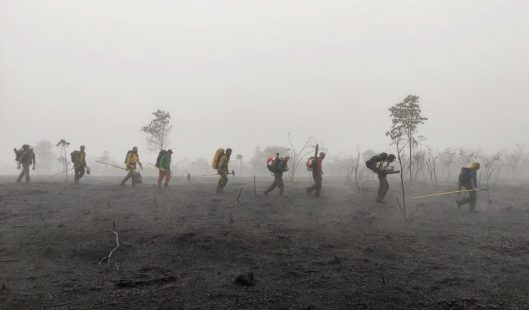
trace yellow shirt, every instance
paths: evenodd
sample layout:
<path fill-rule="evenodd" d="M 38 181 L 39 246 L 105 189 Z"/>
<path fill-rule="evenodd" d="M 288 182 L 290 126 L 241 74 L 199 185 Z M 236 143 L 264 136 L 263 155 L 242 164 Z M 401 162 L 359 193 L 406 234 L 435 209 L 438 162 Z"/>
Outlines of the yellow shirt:
<path fill-rule="evenodd" d="M 139 156 L 139 155 L 131 152 L 127 158 L 127 170 L 135 170 L 138 163 L 140 163 Z"/>

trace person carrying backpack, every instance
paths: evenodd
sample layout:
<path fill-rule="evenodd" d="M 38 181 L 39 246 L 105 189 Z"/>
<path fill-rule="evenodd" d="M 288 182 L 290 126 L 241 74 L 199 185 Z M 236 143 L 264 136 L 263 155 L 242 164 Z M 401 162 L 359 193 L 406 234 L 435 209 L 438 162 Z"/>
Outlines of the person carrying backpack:
<path fill-rule="evenodd" d="M 393 171 L 393 167 L 389 167 L 390 163 L 392 163 L 396 158 L 396 156 L 392 154 L 388 154 L 383 152 L 370 158 L 370 159 L 366 161 L 366 166 L 375 173 L 377 174 L 379 181 L 379 186 L 378 188 L 376 202 L 381 203 L 385 203 L 384 198 L 387 193 L 389 189 L 389 184 L 387 180 L 387 173 Z"/>
<path fill-rule="evenodd" d="M 71 159 L 74 165 L 75 173 L 74 184 L 79 184 L 80 179 L 83 177 L 87 168 L 86 159 L 85 146 L 81 145 L 79 151 L 75 151 L 71 153 Z"/>
<path fill-rule="evenodd" d="M 394 167 L 390 166 L 389 166 L 396 158 L 397 157 L 393 154 L 389 154 L 386 159 L 385 162 L 382 162 L 378 169 L 377 175 L 378 175 L 379 182 L 379 186 L 377 194 L 377 199 L 375 200 L 379 203 L 385 203 L 384 198 L 389 190 L 389 184 L 387 180 L 387 178 L 388 172 L 392 172 Z"/>
<path fill-rule="evenodd" d="M 165 151 L 159 160 L 158 165 L 159 170 L 158 187 L 161 188 L 161 184 L 164 178 L 165 178 L 165 182 L 164 187 L 168 187 L 168 184 L 171 178 L 171 173 L 170 169 L 171 161 L 172 150 L 170 149 L 166 151 Z"/>
<path fill-rule="evenodd" d="M 477 172 L 480 168 L 480 163 L 474 162 L 468 167 L 462 167 L 459 178 L 459 190 L 469 190 L 469 195 L 466 197 L 456 201 L 457 206 L 459 209 L 462 205 L 469 204 L 469 211 L 474 212 L 476 211 L 477 197 L 477 191 L 473 190 L 477 188 Z"/>
<path fill-rule="evenodd" d="M 134 178 L 134 174 L 137 173 L 137 166 L 139 166 L 142 170 L 142 164 L 140 161 L 138 153 L 138 149 L 135 145 L 132 150 L 128 152 L 126 158 L 125 162 L 126 166 L 126 169 L 128 173 L 126 177 L 122 180 L 121 185 L 121 186 L 125 186 L 125 184 L 128 180 L 132 178 L 132 185 L 135 186 L 136 182 Z"/>
<path fill-rule="evenodd" d="M 323 176 L 322 163 L 326 155 L 324 152 L 320 152 L 319 156 L 312 159 L 311 166 L 313 179 L 314 181 L 314 185 L 310 187 L 307 187 L 306 190 L 307 194 L 311 194 L 314 190 L 315 192 L 315 198 L 319 198 L 321 194 L 323 180 Z"/>
<path fill-rule="evenodd" d="M 223 192 L 223 188 L 227 185 L 228 181 L 229 168 L 228 168 L 230 157 L 232 153 L 232 149 L 231 148 L 227 148 L 224 153 L 220 157 L 217 167 L 217 174 L 220 176 L 219 179 L 216 192 L 218 194 L 222 194 Z"/>
<path fill-rule="evenodd" d="M 268 160 L 267 164 L 267 168 L 273 173 L 274 177 L 274 182 L 262 193 L 266 196 L 271 192 L 277 187 L 279 188 L 280 196 L 284 196 L 284 181 L 282 177 L 284 172 L 288 171 L 288 167 L 287 165 L 289 158 L 288 156 L 281 158 L 279 157 L 279 153 L 276 153 L 275 157 Z"/>
<path fill-rule="evenodd" d="M 18 157 L 18 164 L 16 168 L 21 169 L 22 166 L 22 170 L 16 182 L 19 183 L 21 182 L 23 177 L 25 176 L 26 182 L 26 183 L 30 183 L 30 168 L 31 164 L 33 165 L 32 170 L 35 170 L 36 161 L 35 156 L 35 152 L 34 154 L 33 148 L 28 145 L 26 146 Z"/>

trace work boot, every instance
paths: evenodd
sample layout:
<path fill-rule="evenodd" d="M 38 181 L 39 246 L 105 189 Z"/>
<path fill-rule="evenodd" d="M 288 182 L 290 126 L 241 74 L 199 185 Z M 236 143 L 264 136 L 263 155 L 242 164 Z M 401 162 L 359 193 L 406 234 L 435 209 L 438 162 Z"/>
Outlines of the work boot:
<path fill-rule="evenodd" d="M 376 201 L 378 203 L 384 204 L 386 202 L 384 200 L 377 198 Z"/>
<path fill-rule="evenodd" d="M 169 186 L 168 183 L 165 183 L 164 186 L 166 188 L 170 187 Z"/>

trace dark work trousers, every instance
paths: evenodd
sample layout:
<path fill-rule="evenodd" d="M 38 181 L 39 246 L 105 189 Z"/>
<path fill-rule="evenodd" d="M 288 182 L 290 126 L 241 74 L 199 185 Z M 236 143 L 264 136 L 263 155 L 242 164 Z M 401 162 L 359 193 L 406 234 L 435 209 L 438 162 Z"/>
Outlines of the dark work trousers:
<path fill-rule="evenodd" d="M 323 180 L 322 175 L 321 173 L 313 172 L 313 179 L 315 184 L 313 186 L 309 187 L 306 189 L 308 193 L 315 191 L 315 197 L 320 197 L 321 193 Z"/>
<path fill-rule="evenodd" d="M 30 163 L 22 163 L 21 166 L 22 166 L 22 170 L 17 180 L 17 183 L 20 183 L 25 175 L 26 183 L 30 183 Z"/>
<path fill-rule="evenodd" d="M 389 189 L 389 184 L 387 180 L 387 175 L 382 173 L 379 173 L 378 176 L 379 181 L 379 185 L 377 197 L 377 201 L 383 201 L 383 200 Z"/>
<path fill-rule="evenodd" d="M 283 175 L 283 173 L 274 173 L 274 182 L 270 185 L 268 189 L 263 192 L 266 194 L 267 194 L 271 192 L 277 187 L 278 187 L 280 192 L 280 196 L 283 196 L 284 192 L 284 182 L 282 177 Z"/>
<path fill-rule="evenodd" d="M 470 211 L 474 211 L 476 210 L 477 200 L 477 191 L 471 191 L 467 193 L 470 195 L 457 201 L 458 206 L 469 204 L 470 208 Z M 467 190 L 471 190 L 474 188 L 471 186 L 466 186 L 465 189 Z"/>
<path fill-rule="evenodd" d="M 121 184 L 123 187 L 127 181 L 133 177 L 133 174 L 134 170 L 129 170 L 128 173 L 122 181 Z M 135 186 L 136 185 L 133 179 L 132 184 L 132 186 Z"/>
<path fill-rule="evenodd" d="M 85 167 L 83 166 L 79 166 L 81 167 L 75 167 L 75 184 L 78 184 L 80 179 L 84 176 L 85 172 Z"/>
<path fill-rule="evenodd" d="M 228 181 L 228 177 L 226 173 L 223 173 L 219 175 L 219 181 L 218 181 L 216 193 L 219 194 L 223 193 L 223 190 L 226 185 L 227 185 Z"/>

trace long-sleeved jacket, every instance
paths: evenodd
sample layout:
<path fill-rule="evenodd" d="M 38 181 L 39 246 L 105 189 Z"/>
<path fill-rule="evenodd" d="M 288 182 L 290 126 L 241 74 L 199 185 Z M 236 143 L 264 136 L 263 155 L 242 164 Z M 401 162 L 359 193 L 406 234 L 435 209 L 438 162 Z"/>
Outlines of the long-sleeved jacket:
<path fill-rule="evenodd" d="M 376 155 L 372 157 L 367 161 L 366 162 L 366 166 L 370 169 L 374 171 L 378 171 L 379 170 L 381 165 L 385 160 L 381 155 Z"/>
<path fill-rule="evenodd" d="M 227 175 L 229 172 L 228 163 L 229 165 L 229 159 L 227 155 L 225 154 L 223 154 L 220 159 L 219 162 L 217 172 L 220 175 Z"/>
<path fill-rule="evenodd" d="M 131 151 L 127 157 L 127 161 L 126 166 L 128 171 L 135 170 L 138 163 L 139 164 L 140 162 L 139 155 L 136 153 L 132 153 Z"/>

